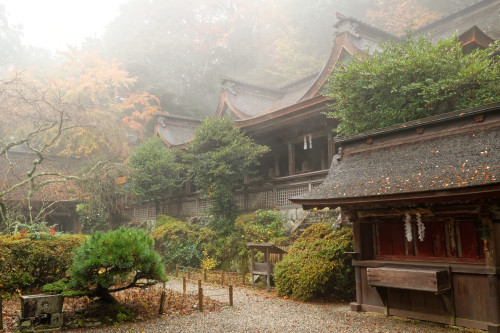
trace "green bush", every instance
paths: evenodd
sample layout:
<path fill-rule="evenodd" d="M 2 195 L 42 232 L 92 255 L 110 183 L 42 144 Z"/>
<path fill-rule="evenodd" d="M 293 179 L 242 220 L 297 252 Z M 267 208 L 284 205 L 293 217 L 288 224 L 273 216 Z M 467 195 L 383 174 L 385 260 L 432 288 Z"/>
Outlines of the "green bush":
<path fill-rule="evenodd" d="M 27 292 L 33 292 L 42 287 L 44 284 L 56 281 L 65 277 L 68 268 L 72 262 L 73 257 L 70 253 L 85 241 L 86 237 L 82 235 L 67 235 L 51 236 L 49 231 L 49 237 L 44 237 L 40 239 L 30 239 L 28 233 L 24 232 L 9 236 L 0 236 L 0 291 L 11 293 L 18 291 Z"/>
<path fill-rule="evenodd" d="M 115 302 L 110 293 L 134 287 L 141 287 L 150 284 L 139 280 L 144 279 L 167 281 L 160 255 L 154 251 L 154 241 L 144 230 L 121 228 L 107 233 L 97 232 L 91 235 L 80 247 L 75 250 L 75 258 L 69 270 L 70 280 L 62 280 L 44 287 L 44 292 L 62 292 L 63 296 L 81 296 L 98 297 L 105 302 Z"/>
<path fill-rule="evenodd" d="M 275 266 L 275 280 L 277 295 L 286 296 L 304 301 L 319 296 L 327 296 L 333 293 L 336 297 L 349 300 L 354 297 L 355 291 L 354 274 L 350 257 L 346 252 L 353 251 L 352 229 L 347 227 L 333 232 L 330 226 L 325 223 L 318 223 L 306 230 L 296 241 L 285 258 Z"/>
<path fill-rule="evenodd" d="M 215 255 L 215 233 L 207 228 L 202 228 L 197 225 L 192 225 L 172 218 L 167 216 L 160 216 L 157 222 L 161 225 L 150 234 L 155 242 L 155 249 L 162 255 L 164 264 L 168 266 L 180 265 L 184 266 L 199 267 L 200 263 L 204 256 Z"/>
<path fill-rule="evenodd" d="M 324 95 L 331 101 L 331 110 L 327 115 L 341 120 L 336 130 L 338 134 L 347 135 L 397 124 L 489 103 L 497 102 L 500 91 L 500 54 L 500 41 L 493 43 L 485 50 L 477 50 L 464 55 L 459 39 L 455 36 L 435 42 L 426 36 L 413 37 L 409 31 L 406 36 L 399 41 L 390 41 L 380 45 L 380 51 L 376 50 L 371 55 L 365 54 L 358 57 L 359 61 L 348 61 L 336 67 L 325 87 Z"/>
<path fill-rule="evenodd" d="M 235 228 L 248 242 L 267 242 L 273 239 L 283 237 L 285 232 L 283 225 L 284 225 L 284 218 L 278 211 L 270 210 L 258 210 L 252 213 L 241 215 L 235 220 Z"/>

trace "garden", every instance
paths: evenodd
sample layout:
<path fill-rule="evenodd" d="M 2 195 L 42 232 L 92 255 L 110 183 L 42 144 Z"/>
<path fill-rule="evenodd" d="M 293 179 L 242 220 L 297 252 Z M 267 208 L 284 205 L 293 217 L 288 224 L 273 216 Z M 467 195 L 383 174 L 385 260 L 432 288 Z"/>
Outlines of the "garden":
<path fill-rule="evenodd" d="M 122 228 L 106 232 L 98 231 L 88 235 L 72 235 L 55 232 L 53 228 L 45 225 L 40 229 L 24 228 L 10 236 L 0 236 L 0 284 L 3 297 L 4 329 L 9 332 L 16 328 L 21 296 L 33 294 L 61 294 L 64 298 L 64 327 L 69 328 L 115 325 L 125 322 L 147 320 L 166 314 L 185 315 L 197 310 L 198 295 L 175 292 L 161 288 L 162 283 L 168 281 L 167 271 L 171 279 L 189 278 L 193 282 L 199 280 L 209 284 L 248 286 L 248 256 L 247 241 L 260 241 L 286 244 L 287 240 L 283 226 L 283 219 L 279 213 L 271 210 L 240 215 L 236 220 L 234 231 L 222 242 L 211 229 L 173 219 L 167 216 L 160 216 L 156 227 L 151 231 Z M 291 247 L 284 260 L 276 265 L 275 290 L 277 295 L 303 300 L 334 295 L 339 298 L 352 299 L 354 289 L 349 257 L 345 252 L 352 250 L 352 231 L 346 227 L 334 232 L 330 225 L 320 223 L 306 230 Z M 229 304 L 205 297 L 202 306 L 206 311 L 218 311 Z M 234 268 L 234 272 L 227 272 L 223 267 Z M 43 324 L 43 318 L 36 318 Z"/>

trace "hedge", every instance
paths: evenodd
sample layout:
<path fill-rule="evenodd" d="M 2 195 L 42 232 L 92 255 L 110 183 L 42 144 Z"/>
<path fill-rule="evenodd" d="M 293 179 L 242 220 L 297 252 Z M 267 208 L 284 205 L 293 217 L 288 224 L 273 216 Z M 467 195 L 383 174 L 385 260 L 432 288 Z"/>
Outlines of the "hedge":
<path fill-rule="evenodd" d="M 0 236 L 0 291 L 9 293 L 20 292 L 25 293 L 38 291 L 44 284 L 51 283 L 65 277 L 68 268 L 73 260 L 72 252 L 85 241 L 86 236 L 80 235 L 60 235 L 55 237 L 33 240 L 26 237 L 21 237 L 17 236 Z"/>

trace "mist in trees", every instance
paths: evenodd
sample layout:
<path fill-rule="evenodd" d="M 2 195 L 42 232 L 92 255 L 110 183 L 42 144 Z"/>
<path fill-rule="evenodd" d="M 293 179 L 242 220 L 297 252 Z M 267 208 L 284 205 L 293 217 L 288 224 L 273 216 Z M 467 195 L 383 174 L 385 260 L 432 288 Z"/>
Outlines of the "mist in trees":
<path fill-rule="evenodd" d="M 479 0 L 449 0 L 444 7 L 441 2 L 425 0 L 202 0 L 124 0 L 119 12 L 100 36 L 88 38 L 82 43 L 57 53 L 23 44 L 23 28 L 9 21 L 8 7 L 0 5 L 0 117 L 0 158 L 5 161 L 13 151 L 34 154 L 26 174 L 17 183 L 29 184 L 31 190 L 41 188 L 42 180 L 38 168 L 51 154 L 123 163 L 134 149 L 153 135 L 155 113 L 162 112 L 204 118 L 213 114 L 216 109 L 221 89 L 219 77 L 224 76 L 272 88 L 277 88 L 320 71 L 324 65 L 332 46 L 336 11 L 351 16 L 397 35 L 413 23 L 415 28 Z M 4 198 L 15 184 L 0 187 L 0 199 Z M 59 173 L 60 180 L 77 179 L 75 174 Z"/>
<path fill-rule="evenodd" d="M 90 52 L 105 60 L 118 62 L 135 82 L 127 88 L 133 93 L 147 93 L 149 103 L 156 97 L 153 105 L 159 110 L 175 114 L 204 117 L 212 114 L 216 108 L 220 91 L 220 75 L 275 88 L 320 71 L 332 47 L 336 11 L 359 19 L 397 35 L 406 30 L 410 24 L 417 27 L 479 0 L 450 0 L 444 5 L 440 2 L 425 0 L 378 0 L 374 1 L 362 0 L 188 0 L 124 0 L 118 15 L 110 23 L 100 38 L 90 38 L 75 48 Z M 0 7 L 0 67 L 5 68 L 13 65 L 19 68 L 42 68 L 46 72 L 54 62 L 65 61 L 59 55 L 53 56 L 50 51 L 22 45 L 22 27 L 12 25 L 7 18 L 8 8 Z M 128 127 L 146 126 L 151 132 L 152 126 L 128 117 Z M 115 91 L 115 97 L 123 95 L 123 91 Z"/>

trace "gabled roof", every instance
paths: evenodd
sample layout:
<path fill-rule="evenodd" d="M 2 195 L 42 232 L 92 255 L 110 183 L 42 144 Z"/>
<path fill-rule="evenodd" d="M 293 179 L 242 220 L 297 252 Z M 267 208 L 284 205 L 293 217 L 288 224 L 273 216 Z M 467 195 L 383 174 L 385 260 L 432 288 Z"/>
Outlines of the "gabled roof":
<path fill-rule="evenodd" d="M 334 26 L 337 30 L 329 59 L 321 71 L 310 75 L 286 86 L 270 88 L 225 77 L 221 77 L 223 88 L 215 114 L 216 117 L 230 115 L 239 127 L 253 126 L 272 119 L 276 122 L 297 113 L 306 112 L 322 112 L 315 108 L 311 108 L 312 105 L 326 105 L 325 98 L 321 96 L 321 91 L 329 76 L 341 62 L 351 57 L 358 57 L 366 50 L 374 51 L 378 49 L 380 42 L 400 39 L 395 36 L 353 18 L 336 13 L 337 21 Z M 484 47 L 491 39 L 479 29 L 486 24 L 481 19 L 482 15 L 491 16 L 494 27 L 500 28 L 498 22 L 500 10 L 500 0 L 483 0 L 476 4 L 430 24 L 417 30 L 417 34 L 434 31 L 434 36 L 442 36 L 453 33 L 457 28 L 456 24 L 460 24 L 461 40 L 466 50 L 475 46 Z M 168 146 L 175 147 L 181 147 L 194 136 L 194 127 L 200 125 L 193 120 L 188 122 L 157 125 L 156 133 L 162 136 Z M 164 117 L 164 122 L 170 122 L 173 118 Z M 473 27 L 480 20 L 478 28 Z"/>
<path fill-rule="evenodd" d="M 481 49 L 486 49 L 495 40 L 488 36 L 476 26 L 473 26 L 459 36 L 460 45 L 464 53 L 469 53 L 473 50 L 478 48 Z"/>
<path fill-rule="evenodd" d="M 160 113 L 156 115 L 158 120 L 155 126 L 155 134 L 160 136 L 168 147 L 177 148 L 183 148 L 187 142 L 191 141 L 194 137 L 194 133 L 197 127 L 201 124 L 201 120 L 193 118 Z"/>
<path fill-rule="evenodd" d="M 290 200 L 308 207 L 335 206 L 349 204 L 361 204 L 369 202 L 380 202 L 410 198 L 415 203 L 417 199 L 439 196 L 453 197 L 453 193 L 468 193 L 496 191 L 500 196 L 500 103 L 455 112 L 341 138 L 335 139 L 337 146 L 343 147 L 343 153 L 335 155 L 328 175 L 323 183 L 312 191 Z"/>
<path fill-rule="evenodd" d="M 315 80 L 318 74 L 315 73 L 285 86 L 273 89 L 223 77 L 222 80 L 223 89 L 215 115 L 217 117 L 230 113 L 235 120 L 246 119 L 254 117 L 261 116 L 297 103 Z"/>

